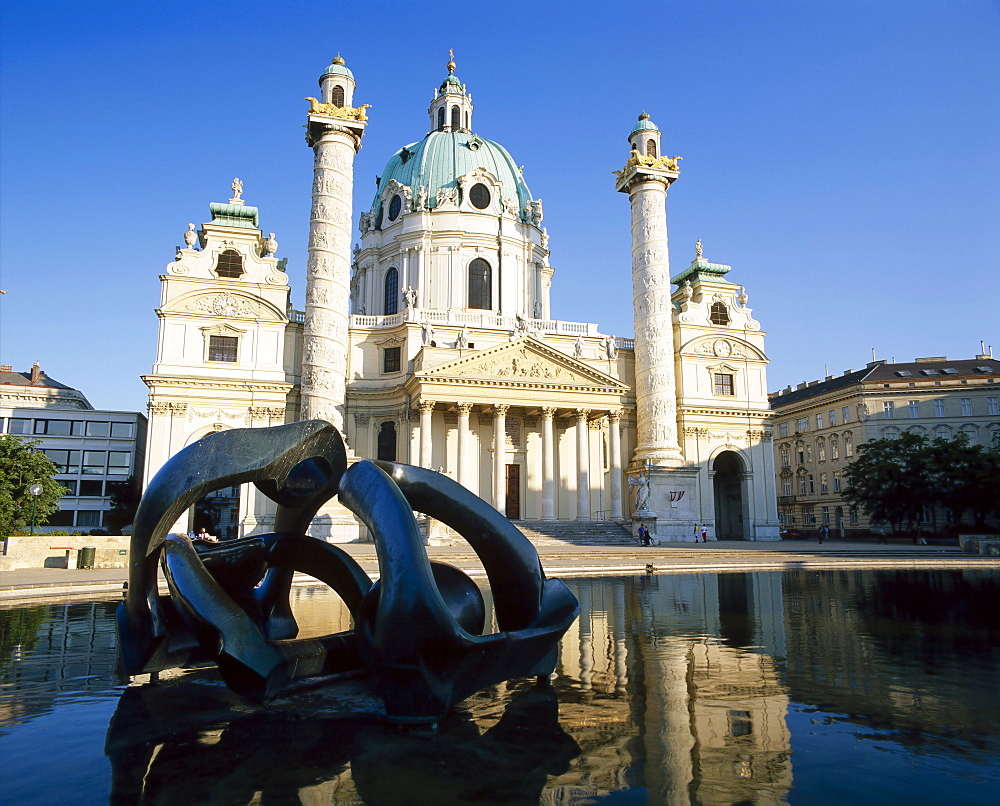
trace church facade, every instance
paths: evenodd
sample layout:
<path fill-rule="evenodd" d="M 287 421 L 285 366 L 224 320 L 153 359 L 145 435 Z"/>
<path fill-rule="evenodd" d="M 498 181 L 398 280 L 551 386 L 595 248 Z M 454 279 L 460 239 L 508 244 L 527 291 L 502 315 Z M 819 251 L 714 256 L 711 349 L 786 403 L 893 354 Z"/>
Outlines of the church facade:
<path fill-rule="evenodd" d="M 258 209 L 245 204 L 238 179 L 228 202 L 210 204 L 211 221 L 185 233 L 185 243 L 163 275 L 156 364 L 144 380 L 150 389 L 147 479 L 176 451 L 214 429 L 273 425 L 314 417 L 339 426 L 354 456 L 412 463 L 448 474 L 514 520 L 610 520 L 647 525 L 660 541 L 691 540 L 705 525 L 713 538 L 762 540 L 779 538 L 763 333 L 747 307 L 748 295 L 723 277 L 730 267 L 707 262 L 701 255 L 671 279 L 665 217 L 666 190 L 679 175 L 677 160 L 661 156 L 659 129 L 643 114 L 629 136 L 631 152 L 615 186 L 630 197 L 633 239 L 632 270 L 636 339 L 603 333 L 597 324 L 559 320 L 551 297 L 554 278 L 542 201 L 533 195 L 512 156 L 499 144 L 475 132 L 472 95 L 456 76 L 454 61 L 429 103 L 429 133 L 390 155 L 368 209 L 352 211 L 353 163 L 368 123 L 365 105 L 354 105 L 355 78 L 338 56 L 320 78 L 321 98 L 308 98 L 307 140 L 315 155 L 304 311 L 295 311 L 277 242 L 260 228 Z M 274 514 L 269 502 L 245 487 L 234 504 L 241 535 L 268 530 Z M 312 533 L 334 540 L 354 539 L 359 530 L 349 513 L 334 505 L 317 517 Z"/>

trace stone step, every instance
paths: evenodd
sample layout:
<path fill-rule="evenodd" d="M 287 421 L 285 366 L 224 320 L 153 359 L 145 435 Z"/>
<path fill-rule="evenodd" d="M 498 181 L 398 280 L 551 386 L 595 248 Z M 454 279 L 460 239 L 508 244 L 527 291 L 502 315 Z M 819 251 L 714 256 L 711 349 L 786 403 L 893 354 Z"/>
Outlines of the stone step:
<path fill-rule="evenodd" d="M 537 548 L 572 545 L 599 548 L 632 548 L 636 546 L 636 540 L 626 528 L 613 521 L 525 521 L 511 521 Z M 446 534 L 438 534 L 429 541 L 429 545 L 459 545 L 465 543 L 464 539 L 450 528 Z"/>
<path fill-rule="evenodd" d="M 636 542 L 631 533 L 618 523 L 611 521 L 528 521 L 524 520 L 513 522 L 526 537 L 537 547 L 568 545 L 602 547 L 634 547 Z"/>

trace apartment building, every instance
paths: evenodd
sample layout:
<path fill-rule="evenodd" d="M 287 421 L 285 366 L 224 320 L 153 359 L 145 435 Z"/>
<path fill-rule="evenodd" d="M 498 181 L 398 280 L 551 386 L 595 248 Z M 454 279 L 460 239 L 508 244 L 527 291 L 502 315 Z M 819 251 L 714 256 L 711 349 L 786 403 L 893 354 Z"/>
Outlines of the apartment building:
<path fill-rule="evenodd" d="M 852 507 L 843 497 L 845 467 L 853 460 L 857 446 L 871 439 L 897 438 L 904 430 L 932 438 L 952 438 L 963 433 L 971 444 L 1000 444 L 1000 362 L 986 353 L 971 359 L 951 360 L 945 357 L 926 357 L 903 363 L 872 361 L 862 370 L 848 370 L 839 375 L 786 388 L 769 396 L 775 417 L 774 444 L 779 517 L 786 530 L 828 525 L 835 532 L 864 531 L 871 526 L 864 512 Z M 928 506 L 924 514 L 925 525 L 932 530 L 946 528 L 951 514 Z"/>

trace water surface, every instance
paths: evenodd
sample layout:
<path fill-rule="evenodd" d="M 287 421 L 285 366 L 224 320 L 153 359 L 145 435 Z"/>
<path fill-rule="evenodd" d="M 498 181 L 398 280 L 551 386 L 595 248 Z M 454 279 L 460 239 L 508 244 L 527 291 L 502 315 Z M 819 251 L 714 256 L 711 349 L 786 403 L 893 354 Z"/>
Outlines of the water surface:
<path fill-rule="evenodd" d="M 177 672 L 155 685 L 120 686 L 115 677 L 114 601 L 0 610 L 0 755 L 5 802 L 27 804 L 399 804 L 420 803 L 575 804 L 993 803 L 1000 783 L 1000 574 L 967 570 L 930 572 L 814 572 L 673 575 L 569 580 L 583 612 L 561 644 L 560 663 L 551 688 L 520 680 L 485 690 L 461 704 L 435 734 L 397 731 L 379 720 L 379 702 L 360 677 L 297 692 L 263 708 L 247 704 L 222 685 L 212 669 Z M 347 629 L 350 616 L 336 596 L 318 587 L 292 591 L 303 636 Z"/>

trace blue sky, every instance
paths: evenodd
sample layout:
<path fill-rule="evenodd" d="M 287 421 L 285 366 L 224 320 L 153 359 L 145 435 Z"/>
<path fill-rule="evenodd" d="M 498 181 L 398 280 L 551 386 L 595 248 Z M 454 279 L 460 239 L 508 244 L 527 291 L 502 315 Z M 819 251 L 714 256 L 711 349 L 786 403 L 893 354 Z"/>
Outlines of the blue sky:
<path fill-rule="evenodd" d="M 311 165 L 301 126 L 319 74 L 339 50 L 358 80 L 355 102 L 372 104 L 368 132 L 356 162 L 355 222 L 391 153 L 426 134 L 428 103 L 454 47 L 459 76 L 474 95 L 476 133 L 502 143 L 524 169 L 532 194 L 543 199 L 554 267 L 553 316 L 599 323 L 603 332 L 632 335 L 628 197 L 615 192 L 612 173 L 628 158 L 627 136 L 639 112 L 646 110 L 664 133 L 664 152 L 685 157 L 668 201 L 672 271 L 686 266 L 700 237 L 708 260 L 733 265 L 729 279 L 746 286 L 754 313 L 767 333 L 770 390 L 840 372 L 877 358 L 972 357 L 983 340 L 1000 350 L 998 292 L 1000 8 L 996 2 L 957 0 L 665 2 L 632 8 L 610 3 L 407 4 L 399 8 L 347 2 L 4 2 L 1 7 L 0 172 L 0 361 L 25 371 L 36 359 L 52 377 L 82 390 L 97 408 L 145 410 L 145 388 L 139 379 L 154 363 L 159 278 L 189 222 L 206 221 L 209 201 L 226 201 L 235 175 L 288 259 L 294 305 L 302 309 Z"/>

